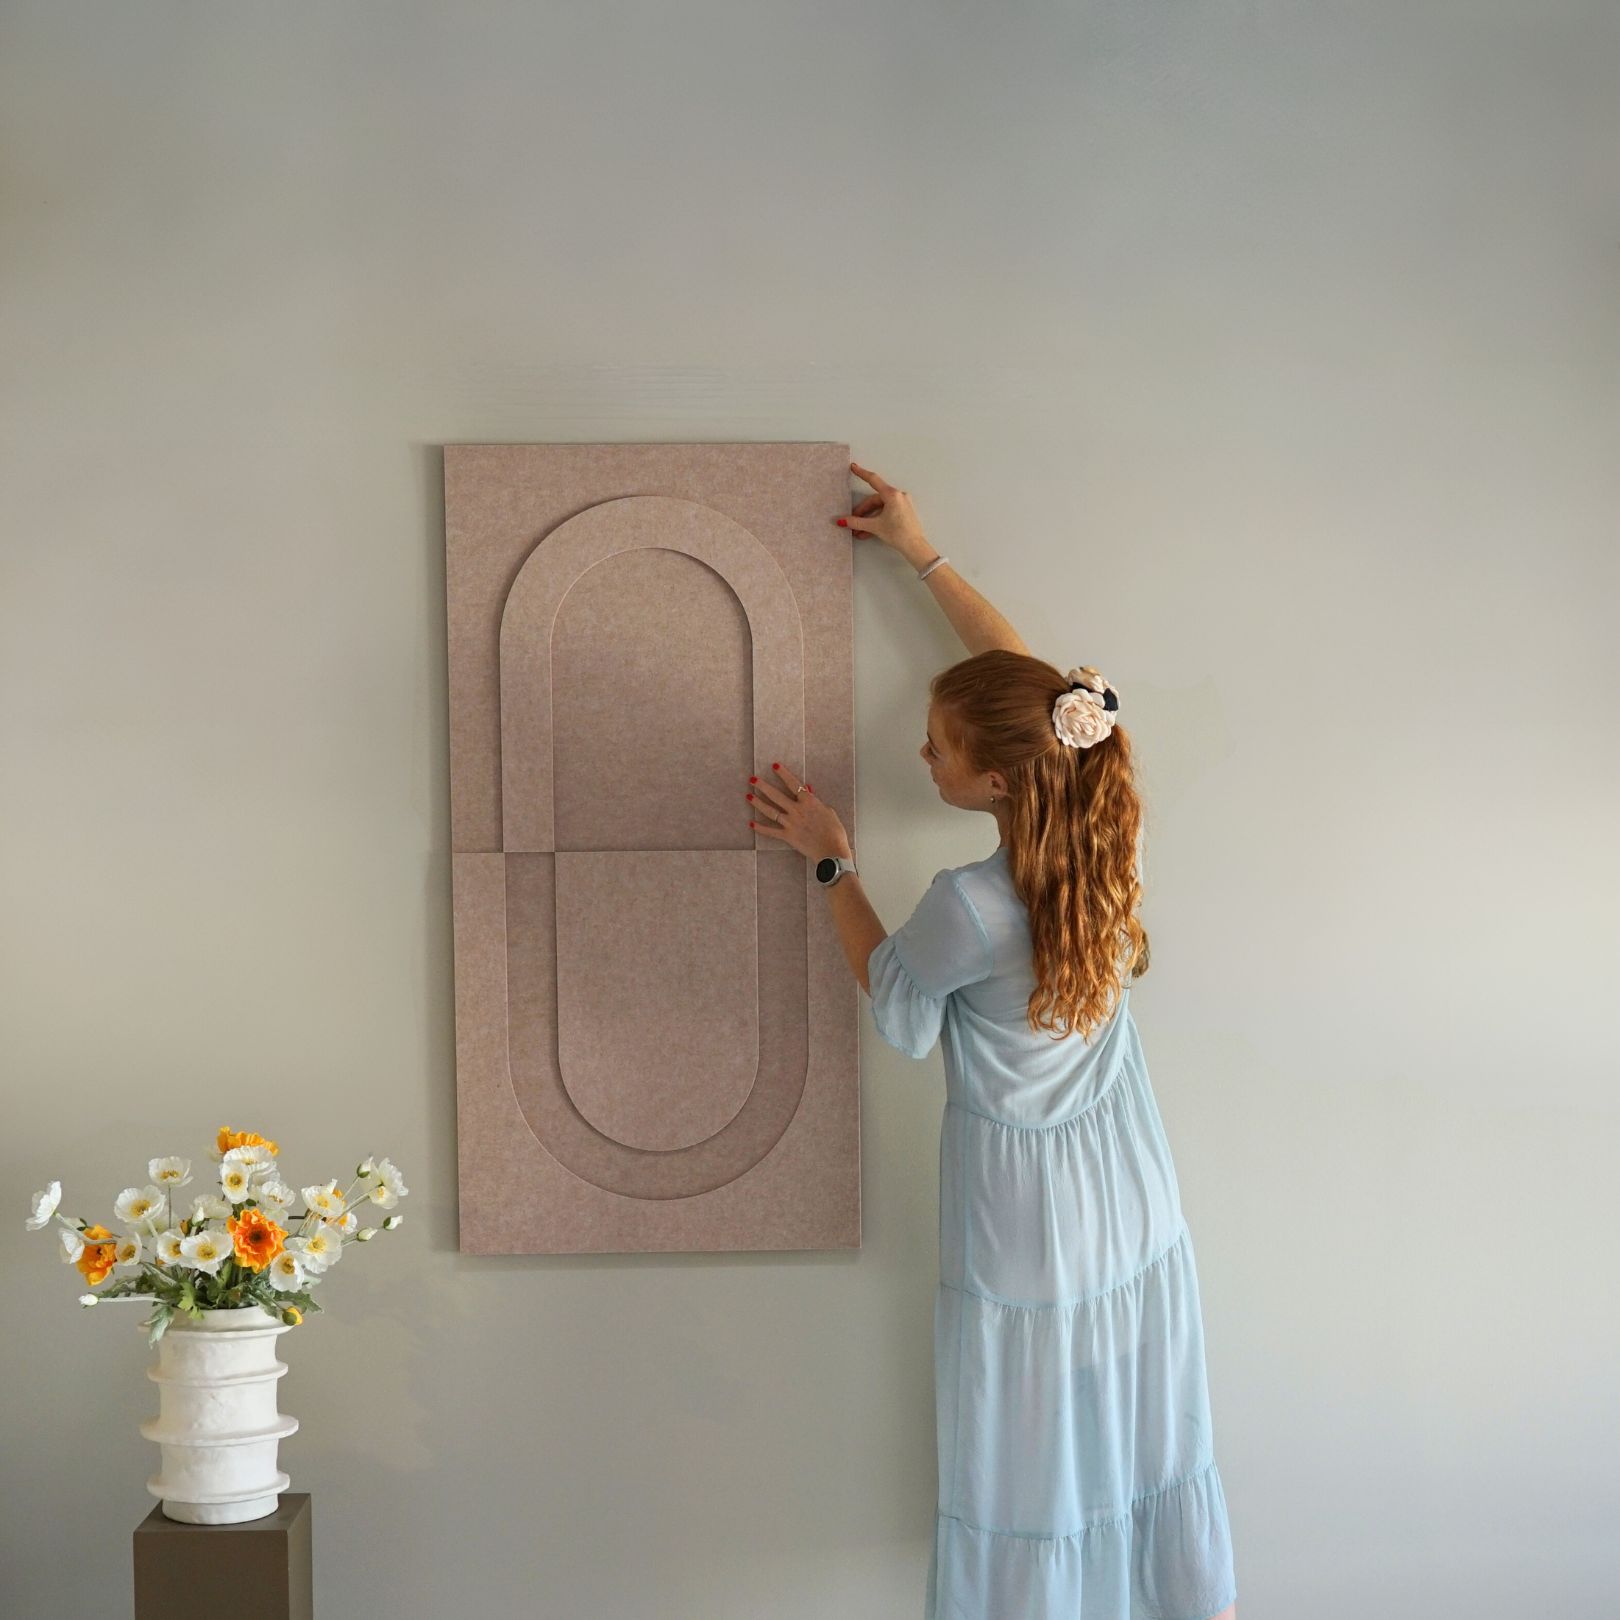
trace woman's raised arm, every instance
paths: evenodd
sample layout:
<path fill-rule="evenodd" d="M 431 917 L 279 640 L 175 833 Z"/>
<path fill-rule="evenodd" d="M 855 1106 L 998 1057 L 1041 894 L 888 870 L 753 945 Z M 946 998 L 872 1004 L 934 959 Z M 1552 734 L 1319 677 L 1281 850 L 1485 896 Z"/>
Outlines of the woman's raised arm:
<path fill-rule="evenodd" d="M 835 520 L 858 538 L 875 538 L 900 554 L 918 572 L 928 569 L 926 583 L 970 655 L 997 648 L 1028 654 L 1029 650 L 1010 622 L 946 560 L 930 568 L 938 554 L 923 532 L 907 492 L 889 484 L 873 471 L 851 462 L 851 470 L 875 491 L 854 507 L 850 518 Z"/>

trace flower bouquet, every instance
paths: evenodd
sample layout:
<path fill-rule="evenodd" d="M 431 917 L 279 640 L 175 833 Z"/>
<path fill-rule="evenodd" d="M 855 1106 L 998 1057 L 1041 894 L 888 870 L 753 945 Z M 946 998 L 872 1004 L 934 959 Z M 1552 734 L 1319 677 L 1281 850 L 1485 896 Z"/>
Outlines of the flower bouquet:
<path fill-rule="evenodd" d="M 365 1203 L 392 1211 L 409 1191 L 389 1158 L 362 1160 L 349 1191 L 339 1194 L 336 1181 L 303 1187 L 304 1213 L 290 1214 L 296 1195 L 278 1176 L 278 1145 L 254 1133 L 221 1129 L 209 1154 L 218 1171 L 193 1199 L 189 1213 L 176 1219 L 174 1193 L 192 1183 L 191 1161 L 175 1157 L 153 1158 L 148 1165 L 148 1186 L 125 1188 L 113 1205 L 122 1232 L 59 1214 L 60 1181 L 34 1196 L 29 1231 L 60 1221 L 63 1262 L 74 1264 L 94 1289 L 113 1277 L 107 1288 L 79 1296 L 86 1307 L 114 1298 L 148 1298 L 156 1303 L 146 1322 L 149 1346 L 158 1342 L 177 1312 L 201 1321 L 205 1313 L 261 1307 L 286 1325 L 300 1325 L 305 1311 L 321 1311 L 310 1292 L 342 1257 L 348 1236 L 361 1243 L 402 1224 L 404 1216 L 391 1213 L 379 1227 L 359 1227 L 354 1205 Z"/>

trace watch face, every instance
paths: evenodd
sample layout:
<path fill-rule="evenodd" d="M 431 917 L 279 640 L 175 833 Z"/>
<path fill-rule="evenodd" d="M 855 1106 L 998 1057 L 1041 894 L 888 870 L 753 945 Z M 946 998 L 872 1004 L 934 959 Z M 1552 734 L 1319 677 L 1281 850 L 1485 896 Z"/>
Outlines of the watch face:
<path fill-rule="evenodd" d="M 837 860 L 832 857 L 824 857 L 819 860 L 816 867 L 816 877 L 823 883 L 830 883 L 838 871 Z"/>

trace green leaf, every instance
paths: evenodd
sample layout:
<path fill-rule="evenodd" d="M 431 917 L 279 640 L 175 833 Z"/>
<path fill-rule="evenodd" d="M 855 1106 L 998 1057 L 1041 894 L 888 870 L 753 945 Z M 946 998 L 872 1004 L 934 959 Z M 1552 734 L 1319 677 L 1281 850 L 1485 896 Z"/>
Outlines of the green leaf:
<path fill-rule="evenodd" d="M 148 1326 L 151 1330 L 148 1337 L 148 1346 L 156 1345 L 168 1327 L 173 1314 L 172 1308 L 161 1304 L 144 1325 Z"/>

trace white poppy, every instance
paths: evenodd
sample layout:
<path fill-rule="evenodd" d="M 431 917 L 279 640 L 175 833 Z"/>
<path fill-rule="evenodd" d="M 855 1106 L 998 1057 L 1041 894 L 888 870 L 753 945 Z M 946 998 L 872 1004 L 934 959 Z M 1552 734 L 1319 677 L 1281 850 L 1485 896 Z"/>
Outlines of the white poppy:
<path fill-rule="evenodd" d="M 131 1228 L 116 1240 L 115 1253 L 115 1265 L 124 1268 L 138 1268 L 144 1256 L 143 1236 L 139 1228 Z"/>
<path fill-rule="evenodd" d="M 163 1188 L 150 1184 L 145 1189 L 132 1187 L 124 1189 L 115 1201 L 114 1212 L 120 1220 L 131 1225 L 164 1219 L 167 1206 L 166 1196 Z"/>
<path fill-rule="evenodd" d="M 409 1193 L 401 1173 L 389 1158 L 385 1157 L 377 1163 L 376 1174 L 382 1177 L 384 1183 L 388 1189 L 396 1198 L 405 1196 Z M 392 1207 L 392 1203 L 386 1203 L 383 1207 Z"/>
<path fill-rule="evenodd" d="M 50 1222 L 59 1205 L 61 1197 L 61 1183 L 53 1180 L 44 1191 L 33 1194 L 32 1201 L 32 1212 L 25 1224 L 27 1230 L 39 1230 Z"/>
<path fill-rule="evenodd" d="M 220 1165 L 219 1176 L 222 1193 L 234 1204 L 241 1203 L 252 1195 L 253 1174 L 251 1165 L 227 1155 Z"/>
<path fill-rule="evenodd" d="M 296 1201 L 297 1195 L 295 1190 L 278 1177 L 274 1177 L 263 1182 L 258 1188 L 255 1195 L 262 1205 L 274 1205 L 278 1210 L 285 1211 Z"/>
<path fill-rule="evenodd" d="M 65 1227 L 60 1230 L 59 1235 L 63 1250 L 62 1261 L 70 1264 L 78 1261 L 84 1252 L 85 1244 L 77 1231 Z"/>
<path fill-rule="evenodd" d="M 233 1243 L 227 1235 L 209 1229 L 181 1239 L 180 1250 L 183 1262 L 208 1275 L 214 1275 L 233 1254 Z"/>
<path fill-rule="evenodd" d="M 184 1239 L 178 1228 L 170 1228 L 158 1235 L 155 1241 L 155 1250 L 158 1263 L 167 1266 L 185 1263 L 186 1257 L 183 1248 Z"/>
<path fill-rule="evenodd" d="M 337 1190 L 337 1181 L 333 1179 L 323 1186 L 315 1185 L 307 1186 L 301 1189 L 307 1210 L 332 1218 L 338 1217 L 345 1209 L 343 1197 Z"/>
<path fill-rule="evenodd" d="M 379 1162 L 376 1174 L 382 1179 L 369 1190 L 370 1201 L 384 1209 L 393 1209 L 408 1191 L 398 1170 L 387 1158 Z"/>
<path fill-rule="evenodd" d="M 298 1255 L 284 1248 L 272 1259 L 265 1271 L 272 1288 L 284 1292 L 298 1291 L 304 1285 L 304 1272 Z"/>
<path fill-rule="evenodd" d="M 247 1168 L 253 1179 L 261 1181 L 275 1173 L 277 1168 L 277 1159 L 265 1144 L 247 1144 L 226 1150 L 220 1164 L 237 1163 Z"/>
<path fill-rule="evenodd" d="M 294 1249 L 307 1270 L 321 1272 L 326 1270 L 340 1259 L 344 1248 L 342 1237 L 334 1226 L 323 1224 L 307 1235 L 287 1240 L 287 1247 Z"/>
<path fill-rule="evenodd" d="M 162 1157 L 149 1160 L 148 1173 L 151 1182 L 170 1190 L 190 1184 L 192 1178 L 190 1160 L 178 1157 Z"/>
<path fill-rule="evenodd" d="M 230 1201 L 220 1193 L 211 1192 L 198 1195 L 193 1201 L 190 1216 L 191 1221 L 195 1224 L 210 1220 L 228 1220 L 232 1213 Z"/>

